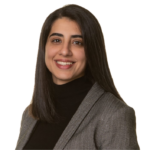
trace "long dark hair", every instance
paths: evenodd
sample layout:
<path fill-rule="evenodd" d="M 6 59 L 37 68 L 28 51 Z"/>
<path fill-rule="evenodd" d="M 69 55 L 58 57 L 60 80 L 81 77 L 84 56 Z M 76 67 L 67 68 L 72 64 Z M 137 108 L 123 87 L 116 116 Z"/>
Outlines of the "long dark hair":
<path fill-rule="evenodd" d="M 55 100 L 53 84 L 52 77 L 51 73 L 46 66 L 45 61 L 45 45 L 53 23 L 55 20 L 63 17 L 67 17 L 77 22 L 81 30 L 83 38 L 85 53 L 87 60 L 87 65 L 85 73 L 86 77 L 93 83 L 97 82 L 104 90 L 113 94 L 118 98 L 123 101 L 116 88 L 113 81 L 109 68 L 106 55 L 104 39 L 102 31 L 100 25 L 98 21 L 93 14 L 86 9 L 82 7 L 77 5 L 71 4 L 72 5 L 67 5 L 63 7 L 56 10 L 47 17 L 44 23 L 42 28 L 39 42 L 39 46 L 37 60 L 35 76 L 35 83 L 33 95 L 31 103 L 28 108 L 30 114 L 33 118 L 42 120 L 48 122 L 55 122 L 59 117 L 55 107 Z"/>

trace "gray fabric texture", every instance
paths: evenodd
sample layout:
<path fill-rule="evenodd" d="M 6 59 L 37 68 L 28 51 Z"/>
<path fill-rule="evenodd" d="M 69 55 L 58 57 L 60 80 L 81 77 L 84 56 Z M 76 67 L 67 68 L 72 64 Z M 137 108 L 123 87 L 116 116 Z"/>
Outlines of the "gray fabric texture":
<path fill-rule="evenodd" d="M 60 150 L 64 149 L 67 150 L 97 150 L 140 150 L 139 145 L 137 140 L 136 127 L 136 118 L 134 109 L 126 104 L 122 101 L 117 98 L 112 94 L 108 92 L 106 92 L 99 86 L 96 81 L 80 105 L 70 121 L 55 145 L 54 150 Z M 22 116 L 22 117 L 19 137 L 16 146 L 15 150 L 22 150 L 24 146 L 28 140 L 35 125 L 37 121 L 29 116 L 26 108 Z"/>

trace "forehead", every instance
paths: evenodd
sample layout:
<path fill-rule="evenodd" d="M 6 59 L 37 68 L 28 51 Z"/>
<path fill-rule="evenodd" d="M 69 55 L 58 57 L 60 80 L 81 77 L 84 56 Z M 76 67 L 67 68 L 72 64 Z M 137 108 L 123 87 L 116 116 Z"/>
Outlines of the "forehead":
<path fill-rule="evenodd" d="M 70 20 L 72 19 L 65 17 L 61 17 L 63 18 L 60 18 L 54 21 L 52 25 L 50 33 L 54 32 L 58 31 L 56 32 L 62 32 L 60 33 L 67 32 L 72 34 L 76 33 L 81 34 L 81 31 L 79 26 L 77 22 L 73 20 Z"/>

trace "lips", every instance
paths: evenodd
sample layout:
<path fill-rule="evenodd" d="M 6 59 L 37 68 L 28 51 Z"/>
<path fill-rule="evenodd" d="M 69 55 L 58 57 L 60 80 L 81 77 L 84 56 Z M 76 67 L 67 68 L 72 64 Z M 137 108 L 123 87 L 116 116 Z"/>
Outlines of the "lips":
<path fill-rule="evenodd" d="M 57 63 L 57 61 L 55 61 L 56 66 L 60 69 L 68 69 L 72 67 L 75 63 L 74 63 L 67 65 L 62 65 Z"/>

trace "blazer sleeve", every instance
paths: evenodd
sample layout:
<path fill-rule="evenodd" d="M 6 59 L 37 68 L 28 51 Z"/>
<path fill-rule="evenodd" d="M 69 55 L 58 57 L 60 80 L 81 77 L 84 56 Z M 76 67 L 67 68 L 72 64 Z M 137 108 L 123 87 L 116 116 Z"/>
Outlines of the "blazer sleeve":
<path fill-rule="evenodd" d="M 136 120 L 135 113 L 134 109 L 128 106 L 125 106 L 123 107 L 111 114 L 111 115 L 103 125 L 103 127 L 99 130 L 101 134 L 99 134 L 99 137 L 96 137 L 100 140 L 99 143 L 99 147 L 98 149 L 104 150 L 108 149 L 109 150 L 115 149 L 116 150 L 140 150 L 137 140 L 136 129 Z"/>

